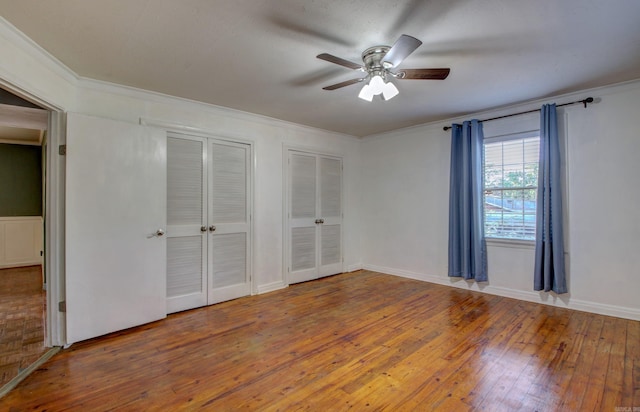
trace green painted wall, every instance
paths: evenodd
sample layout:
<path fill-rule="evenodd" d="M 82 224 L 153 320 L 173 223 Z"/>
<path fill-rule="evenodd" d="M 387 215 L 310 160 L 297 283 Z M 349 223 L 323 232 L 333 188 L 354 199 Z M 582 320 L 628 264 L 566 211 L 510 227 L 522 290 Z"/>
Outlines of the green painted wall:
<path fill-rule="evenodd" d="M 17 216 L 42 216 L 42 158 L 40 146 L 5 144 L 0 143 L 0 217 Z"/>

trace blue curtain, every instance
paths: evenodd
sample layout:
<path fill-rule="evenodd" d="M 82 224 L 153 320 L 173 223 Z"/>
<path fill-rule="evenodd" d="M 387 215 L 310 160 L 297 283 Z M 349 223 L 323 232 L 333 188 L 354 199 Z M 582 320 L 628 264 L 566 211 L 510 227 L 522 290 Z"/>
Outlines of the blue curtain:
<path fill-rule="evenodd" d="M 559 143 L 558 138 L 556 104 L 542 105 L 541 112 L 540 141 L 540 150 L 537 203 L 534 286 L 534 290 L 554 291 L 559 294 L 567 292 L 565 272 L 561 184 Z"/>
<path fill-rule="evenodd" d="M 466 279 L 474 279 L 479 282 L 488 280 L 487 275 L 486 243 L 484 236 L 483 205 L 483 176 L 482 172 L 483 158 L 483 135 L 482 124 L 477 120 L 465 121 L 462 125 L 456 124 L 452 125 L 451 163 L 450 184 L 448 275 L 452 277 L 462 277 Z"/>

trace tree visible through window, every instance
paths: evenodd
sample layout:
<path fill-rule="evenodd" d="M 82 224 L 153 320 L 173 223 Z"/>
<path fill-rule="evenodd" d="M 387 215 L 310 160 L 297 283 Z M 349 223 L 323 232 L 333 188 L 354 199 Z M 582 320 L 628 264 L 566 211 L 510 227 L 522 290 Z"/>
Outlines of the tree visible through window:
<path fill-rule="evenodd" d="M 524 137 L 513 136 L 498 138 L 486 139 L 484 145 L 484 206 L 485 236 L 489 238 L 503 238 L 512 239 L 535 240 L 536 212 L 536 204 L 538 176 L 539 136 L 534 136 L 530 133 Z"/>

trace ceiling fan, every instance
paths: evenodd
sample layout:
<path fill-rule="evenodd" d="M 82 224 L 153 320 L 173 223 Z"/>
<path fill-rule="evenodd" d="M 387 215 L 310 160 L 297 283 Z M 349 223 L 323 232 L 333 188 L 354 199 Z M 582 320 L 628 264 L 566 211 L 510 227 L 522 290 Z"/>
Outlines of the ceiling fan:
<path fill-rule="evenodd" d="M 423 43 L 419 40 L 403 33 L 393 46 L 376 46 L 366 49 L 362 54 L 363 64 L 355 63 L 326 53 L 318 54 L 316 58 L 366 73 L 364 77 L 352 79 L 339 83 L 324 87 L 323 90 L 334 90 L 357 83 L 368 81 L 359 93 L 359 97 L 368 101 L 372 101 L 375 95 L 382 95 L 383 100 L 388 100 L 397 95 L 398 91 L 394 84 L 388 81 L 392 78 L 399 79 L 428 79 L 443 80 L 449 75 L 450 69 L 446 68 L 401 69 L 393 71 L 399 64 Z"/>

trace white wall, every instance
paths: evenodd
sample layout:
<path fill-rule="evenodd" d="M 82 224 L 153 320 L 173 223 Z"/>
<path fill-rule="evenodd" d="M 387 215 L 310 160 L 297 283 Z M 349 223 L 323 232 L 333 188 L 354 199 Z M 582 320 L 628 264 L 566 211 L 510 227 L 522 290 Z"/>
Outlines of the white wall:
<path fill-rule="evenodd" d="M 297 146 L 316 151 L 338 155 L 344 157 L 344 247 L 345 269 L 361 268 L 360 234 L 359 230 L 360 140 L 351 136 L 329 132 L 242 112 L 116 85 L 80 78 L 0 17 L 0 82 L 15 92 L 23 91 L 51 108 L 119 120 L 138 124 L 141 119 L 192 128 L 221 137 L 242 139 L 254 143 L 255 176 L 254 189 L 254 251 L 253 268 L 256 290 L 263 292 L 283 286 L 283 145 Z"/>
<path fill-rule="evenodd" d="M 450 132 L 443 132 L 442 127 L 452 121 L 420 126 L 365 138 L 362 145 L 363 183 L 362 243 L 364 267 L 413 278 L 528 300 L 636 319 L 640 319 L 640 252 L 640 218 L 637 213 L 640 197 L 636 181 L 640 173 L 637 109 L 640 105 L 640 81 L 623 84 L 544 100 L 560 103 L 584 98 L 593 94 L 597 102 L 585 109 L 580 104 L 559 109 L 561 138 L 566 152 L 567 198 L 565 203 L 567 222 L 565 227 L 570 294 L 562 295 L 534 292 L 532 285 L 534 251 L 532 247 L 508 247 L 492 244 L 488 247 L 489 281 L 487 285 L 448 279 L 447 272 L 448 213 Z M 498 134 L 501 128 L 531 128 L 531 115 L 485 124 L 486 135 Z M 483 118 L 537 108 L 542 101 L 491 112 L 470 115 L 465 118 Z"/>
<path fill-rule="evenodd" d="M 360 164 L 359 138 L 315 129 L 260 116 L 110 84 L 83 79 L 78 90 L 76 112 L 137 123 L 142 119 L 152 124 L 157 122 L 195 129 L 215 136 L 240 139 L 254 143 L 255 170 L 254 195 L 254 250 L 253 269 L 257 291 L 262 292 L 284 286 L 283 244 L 284 240 L 283 227 L 283 145 L 291 145 L 344 156 L 345 214 L 344 239 L 345 268 L 360 267 L 359 230 L 359 199 L 353 193 L 358 193 Z"/>

